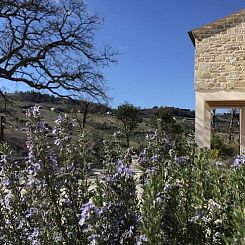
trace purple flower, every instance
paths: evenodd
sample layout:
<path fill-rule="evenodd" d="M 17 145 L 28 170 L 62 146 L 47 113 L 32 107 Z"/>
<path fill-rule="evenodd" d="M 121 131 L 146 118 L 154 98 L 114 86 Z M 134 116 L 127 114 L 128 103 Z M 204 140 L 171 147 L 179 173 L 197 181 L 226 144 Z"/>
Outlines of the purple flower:
<path fill-rule="evenodd" d="M 71 200 L 67 198 L 66 197 L 63 201 L 64 206 L 67 206 L 71 204 Z"/>
<path fill-rule="evenodd" d="M 134 231 L 134 226 L 130 226 L 129 229 L 129 231 L 127 233 L 127 237 L 132 237 L 134 234 L 133 229 Z"/>
<path fill-rule="evenodd" d="M 54 154 L 50 154 L 49 157 L 50 160 L 53 165 L 57 165 L 58 160 L 57 162 L 57 156 Z"/>
<path fill-rule="evenodd" d="M 125 165 L 122 163 L 120 163 L 118 167 L 117 165 L 117 173 L 122 176 L 125 176 L 127 178 L 133 177 L 135 175 L 135 171 L 127 165 Z"/>
<path fill-rule="evenodd" d="M 2 183 L 5 188 L 8 186 L 9 186 L 10 182 L 9 178 L 7 177 L 2 179 Z"/>
<path fill-rule="evenodd" d="M 36 126 L 36 130 L 35 131 L 36 133 L 40 132 L 44 132 L 44 131 L 48 130 L 48 129 L 45 122 L 41 121 L 39 121 Z"/>
<path fill-rule="evenodd" d="M 140 235 L 137 240 L 137 243 L 135 244 L 139 245 L 144 244 L 142 243 L 148 241 L 147 237 L 144 233 L 143 235 Z"/>
<path fill-rule="evenodd" d="M 64 121 L 64 118 L 59 114 L 56 120 L 55 121 L 56 124 L 59 125 Z"/>
<path fill-rule="evenodd" d="M 156 168 L 154 167 L 148 167 L 145 171 L 146 174 L 151 174 L 155 172 L 156 170 Z"/>
<path fill-rule="evenodd" d="M 138 159 L 138 163 L 142 163 L 146 161 L 147 159 L 147 149 L 146 148 L 141 152 L 139 154 Z"/>
<path fill-rule="evenodd" d="M 156 154 L 152 156 L 151 159 L 153 162 L 157 161 L 158 159 L 158 155 Z"/>
<path fill-rule="evenodd" d="M 208 219 L 205 213 L 203 212 L 199 212 L 193 217 L 192 217 L 190 221 L 195 223 L 199 221 L 206 223 L 204 224 L 208 223 Z"/>
<path fill-rule="evenodd" d="M 41 168 L 41 164 L 40 166 L 41 162 L 41 160 L 39 160 L 39 161 L 35 163 L 32 165 L 33 169 L 34 172 L 38 172 Z"/>
<path fill-rule="evenodd" d="M 216 202 L 212 199 L 209 199 L 208 204 L 209 208 L 212 209 L 220 209 L 221 207 L 221 205 Z"/>
<path fill-rule="evenodd" d="M 96 216 L 100 216 L 102 212 L 102 211 L 91 202 L 89 202 L 85 204 L 84 205 L 82 209 L 82 211 L 80 215 L 79 224 L 79 225 L 83 226 L 86 221 L 87 220 L 89 219 L 92 212 L 96 214 Z"/>
<path fill-rule="evenodd" d="M 31 187 L 32 186 L 35 184 L 37 180 L 36 176 L 30 175 L 28 177 L 27 186 Z"/>
<path fill-rule="evenodd" d="M 62 235 L 59 233 L 58 232 L 55 236 L 55 242 L 61 242 L 62 240 Z"/>
<path fill-rule="evenodd" d="M 92 234 L 90 238 L 90 245 L 96 245 L 97 238 L 95 234 Z"/>
<path fill-rule="evenodd" d="M 6 196 L 5 194 L 4 200 L 4 204 L 7 209 L 10 209 L 11 208 L 10 204 L 13 197 L 13 196 L 9 191 L 9 194 L 8 192 Z"/>
<path fill-rule="evenodd" d="M 233 162 L 234 163 L 230 166 L 235 169 L 239 168 L 243 165 L 245 164 L 245 155 L 238 155 Z"/>
<path fill-rule="evenodd" d="M 174 160 L 176 164 L 180 166 L 181 165 L 182 165 L 187 162 L 187 161 L 189 158 L 185 156 L 176 157 L 176 155 L 174 159 Z"/>
<path fill-rule="evenodd" d="M 29 117 L 33 117 L 32 116 L 36 118 L 40 115 L 40 106 L 35 105 L 35 106 L 31 108 L 26 111 L 26 115 Z"/>
<path fill-rule="evenodd" d="M 31 216 L 37 212 L 37 209 L 35 208 L 31 208 L 27 210 L 25 216 L 26 218 L 30 218 Z"/>
<path fill-rule="evenodd" d="M 41 160 L 39 160 L 36 162 L 30 162 L 30 159 L 28 162 L 32 164 L 28 167 L 28 173 L 31 175 L 35 175 L 40 171 L 41 167 L 41 162 L 42 164 Z"/>
<path fill-rule="evenodd" d="M 32 245 L 35 245 L 39 244 L 38 240 L 37 239 L 39 235 L 40 231 L 39 233 L 39 228 L 34 228 L 32 232 L 29 236 L 28 238 L 31 242 Z"/>

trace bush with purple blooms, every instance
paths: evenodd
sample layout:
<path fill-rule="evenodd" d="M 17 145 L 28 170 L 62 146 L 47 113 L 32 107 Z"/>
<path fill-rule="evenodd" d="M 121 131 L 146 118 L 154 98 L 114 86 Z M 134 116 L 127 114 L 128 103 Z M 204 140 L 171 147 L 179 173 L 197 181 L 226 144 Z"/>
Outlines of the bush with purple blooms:
<path fill-rule="evenodd" d="M 96 181 L 92 182 L 90 164 L 91 157 L 82 131 L 78 141 L 74 141 L 72 133 L 76 122 L 66 116 L 58 116 L 53 129 L 47 128 L 37 106 L 27 111 L 28 121 L 26 127 L 28 155 L 24 161 L 15 161 L 11 156 L 11 151 L 8 145 L 4 144 L 0 145 L 0 216 L 0 244 L 116 244 L 154 244 L 242 244 L 245 238 L 244 221 L 245 193 L 245 163 L 244 156 L 238 156 L 230 166 L 211 160 L 209 151 L 202 149 L 198 149 L 190 137 L 183 140 L 180 147 L 176 148 L 169 141 L 167 135 L 160 129 L 151 134 L 146 136 L 147 145 L 138 156 L 138 161 L 131 163 L 130 151 L 123 149 L 116 133 L 112 139 L 103 141 L 103 155 L 100 160 L 103 164 L 103 171 Z"/>
<path fill-rule="evenodd" d="M 166 148 L 166 137 L 163 132 L 159 131 L 149 137 L 148 147 L 143 150 L 139 160 L 143 163 L 145 169 L 142 181 L 144 192 L 142 199 L 141 212 L 142 219 L 141 228 L 142 233 L 148 238 L 148 244 L 223 244 L 230 239 L 236 237 L 238 226 L 234 226 L 234 211 L 238 208 L 244 207 L 245 197 L 244 191 L 245 175 L 244 156 L 237 156 L 232 165 L 227 167 L 219 162 L 217 164 L 209 160 L 209 151 L 202 149 L 197 149 L 190 139 L 186 139 L 186 142 L 182 142 L 185 148 L 185 156 L 181 155 L 176 151 L 170 147 L 168 153 L 164 152 Z"/>
<path fill-rule="evenodd" d="M 38 106 L 27 111 L 27 115 L 29 120 L 26 126 L 28 155 L 25 161 L 20 162 L 11 160 L 11 156 L 7 155 L 4 152 L 1 157 L 0 174 L 1 183 L 0 190 L 0 208 L 1 212 L 0 227 L 0 234 L 1 244 L 86 244 L 87 239 L 79 223 L 79 215 L 82 205 L 91 198 L 91 194 L 88 190 L 89 186 L 88 177 L 88 168 L 82 135 L 77 145 L 72 142 L 72 129 L 75 124 L 66 117 L 59 116 L 55 122 L 55 126 L 52 131 L 47 128 L 45 123 L 40 115 Z"/>

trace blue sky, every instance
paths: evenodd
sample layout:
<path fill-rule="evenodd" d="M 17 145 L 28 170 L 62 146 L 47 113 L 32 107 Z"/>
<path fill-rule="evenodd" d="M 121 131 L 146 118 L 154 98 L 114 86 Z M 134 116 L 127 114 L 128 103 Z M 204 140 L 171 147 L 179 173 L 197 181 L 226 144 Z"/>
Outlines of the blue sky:
<path fill-rule="evenodd" d="M 245 7 L 245 0 L 183 0 L 86 0 L 89 10 L 104 18 L 104 24 L 97 33 L 97 42 L 99 45 L 110 44 L 114 49 L 119 51 L 118 64 L 112 66 L 104 71 L 107 80 L 107 84 L 110 88 L 109 95 L 114 98 L 110 104 L 115 107 L 122 103 L 127 101 L 137 106 L 150 108 L 154 106 L 173 106 L 183 108 L 190 108 L 194 109 L 195 100 L 194 95 L 194 48 L 188 36 L 187 32 L 192 29 L 208 23 L 237 11 Z"/>
<path fill-rule="evenodd" d="M 188 35 L 187 32 L 192 29 L 216 20 L 241 9 L 245 7 L 245 0 L 130 0 L 85 0 L 91 13 L 95 13 L 104 19 L 104 24 L 97 32 L 96 38 L 97 46 L 102 47 L 107 44 L 111 45 L 115 51 L 119 51 L 118 64 L 111 66 L 104 71 L 109 89 L 108 94 L 112 97 L 111 106 L 115 107 L 126 101 L 142 108 L 150 108 L 154 106 L 171 106 L 194 109 L 195 102 L 194 93 L 194 48 Z M 4 85 L 8 91 L 26 89 L 26 87 L 2 80 L 0 86 Z"/>

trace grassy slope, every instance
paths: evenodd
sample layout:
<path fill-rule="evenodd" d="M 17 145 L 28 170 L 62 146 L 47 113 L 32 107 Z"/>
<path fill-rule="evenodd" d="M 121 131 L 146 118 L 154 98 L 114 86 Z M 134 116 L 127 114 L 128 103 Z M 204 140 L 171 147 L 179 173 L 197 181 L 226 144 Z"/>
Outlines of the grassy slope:
<path fill-rule="evenodd" d="M 35 103 L 21 101 L 15 98 L 12 104 L 7 104 L 7 110 L 9 113 L 5 115 L 6 119 L 5 134 L 5 139 L 13 148 L 20 155 L 25 147 L 25 143 L 26 135 L 22 131 L 22 129 L 25 125 L 27 119 L 25 113 L 25 109 L 35 105 Z M 113 133 L 119 130 L 122 130 L 122 124 L 112 115 L 107 115 L 104 109 L 96 113 L 90 113 L 88 119 L 86 129 L 87 134 L 92 146 L 99 143 L 104 139 L 111 137 Z M 63 114 L 65 113 L 72 117 L 71 108 L 72 110 L 72 104 L 60 101 L 55 103 L 44 103 L 38 104 L 42 107 L 41 112 L 45 120 L 50 126 L 54 126 L 54 121 L 58 114 Z M 148 113 L 144 113 L 143 121 L 135 131 L 133 136 L 131 138 L 131 145 L 137 148 L 140 145 L 144 144 L 144 138 L 145 134 L 150 132 L 154 129 L 151 127 L 149 114 L 152 110 L 147 109 Z M 218 130 L 217 134 L 225 141 L 227 137 L 229 119 L 224 117 L 218 117 L 217 120 Z M 194 119 L 190 118 L 176 117 L 176 120 L 186 128 L 194 129 Z M 238 141 L 239 126 L 236 118 L 235 122 L 234 133 L 235 141 Z M 4 103 L 0 100 L 0 110 L 4 107 Z M 78 128 L 75 128 L 74 135 L 78 135 Z M 82 118 L 82 114 L 78 112 L 78 117 Z M 55 108 L 54 112 L 50 108 Z M 141 111 L 147 110 L 145 109 Z"/>
<path fill-rule="evenodd" d="M 4 114 L 6 119 L 6 123 L 4 133 L 5 140 L 9 143 L 18 154 L 21 154 L 25 148 L 25 143 L 26 135 L 22 131 L 25 125 L 27 118 L 25 114 L 25 110 L 35 105 L 35 103 L 29 102 L 25 102 L 17 100 L 14 100 L 12 104 L 8 104 L 7 107 L 8 114 Z M 92 142 L 97 142 L 110 137 L 115 132 L 121 129 L 121 125 L 115 117 L 116 116 L 97 113 L 89 113 L 86 129 L 87 134 Z M 66 103 L 59 102 L 54 104 L 50 103 L 42 103 L 38 104 L 41 108 L 41 113 L 45 120 L 50 126 L 54 126 L 54 121 L 58 114 L 63 114 L 65 113 L 72 117 L 72 114 L 70 108 Z M 153 131 L 149 123 L 149 119 L 144 118 L 142 124 L 135 130 L 134 135 L 131 142 L 132 146 L 137 146 L 144 134 L 148 132 Z M 74 135 L 77 135 L 78 131 L 78 126 L 75 130 Z M 78 117 L 82 118 L 82 114 L 78 112 Z M 55 107 L 54 111 L 50 110 Z"/>

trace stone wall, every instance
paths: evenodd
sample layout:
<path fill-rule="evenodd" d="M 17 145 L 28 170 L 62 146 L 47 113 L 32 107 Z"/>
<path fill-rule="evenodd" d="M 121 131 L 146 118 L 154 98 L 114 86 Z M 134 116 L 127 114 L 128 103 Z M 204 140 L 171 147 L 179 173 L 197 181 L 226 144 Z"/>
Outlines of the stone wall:
<path fill-rule="evenodd" d="M 195 40 L 195 87 L 196 91 L 221 91 L 219 90 L 228 91 L 232 90 L 241 91 L 245 91 L 245 12 L 243 11 L 238 15 L 234 15 L 226 19 L 221 20 L 212 24 L 204 26 L 192 31 L 192 34 Z"/>

